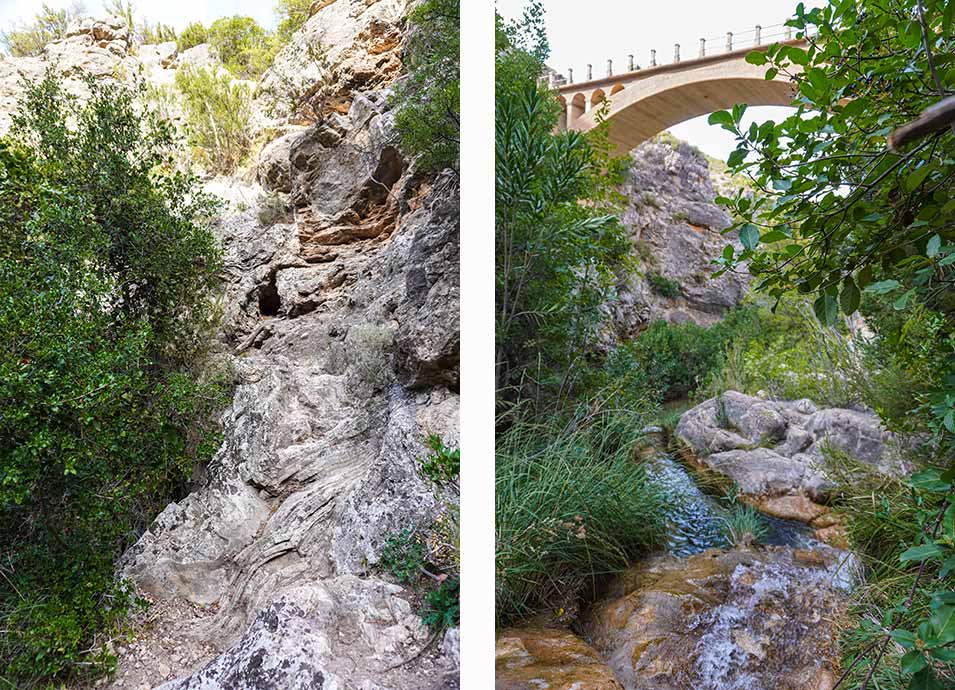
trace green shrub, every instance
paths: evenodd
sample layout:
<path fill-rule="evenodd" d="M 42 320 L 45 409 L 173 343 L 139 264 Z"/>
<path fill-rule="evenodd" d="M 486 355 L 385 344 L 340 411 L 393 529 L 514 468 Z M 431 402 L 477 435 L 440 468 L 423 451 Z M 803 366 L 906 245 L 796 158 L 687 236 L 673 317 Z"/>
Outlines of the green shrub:
<path fill-rule="evenodd" d="M 277 35 L 282 46 L 289 41 L 294 33 L 306 23 L 310 15 L 310 10 L 313 0 L 278 0 L 275 10 L 278 20 Z"/>
<path fill-rule="evenodd" d="M 261 75 L 271 63 L 277 48 L 273 35 L 266 31 L 252 17 L 235 16 L 219 18 L 208 29 L 208 42 L 216 49 L 219 59 L 232 74 L 241 79 L 254 79 Z"/>
<path fill-rule="evenodd" d="M 31 24 L 22 24 L 0 32 L 0 41 L 9 54 L 15 57 L 36 56 L 41 54 L 46 44 L 56 39 L 65 37 L 68 26 L 73 20 L 83 14 L 83 9 L 81 3 L 75 2 L 69 8 L 55 9 L 44 2 Z"/>
<path fill-rule="evenodd" d="M 181 32 L 177 38 L 177 49 L 179 53 L 201 44 L 208 42 L 209 38 L 208 31 L 201 22 L 192 22 Z"/>
<path fill-rule="evenodd" d="M 233 81 L 228 75 L 215 73 L 208 69 L 196 69 L 188 68 L 177 70 L 175 77 L 176 86 L 182 97 L 185 114 L 185 127 L 189 143 L 193 146 L 197 158 L 202 165 L 213 172 L 225 174 L 233 172 L 248 156 L 253 141 L 250 134 L 251 94 L 248 86 Z"/>
<path fill-rule="evenodd" d="M 659 543 L 663 533 L 666 496 L 651 481 L 645 468 L 632 459 L 632 449 L 645 420 L 633 413 L 613 411 L 595 415 L 566 424 L 517 422 L 499 435 L 496 456 L 496 593 L 498 621 L 502 624 L 532 614 L 553 609 L 565 601 L 573 607 L 579 597 L 592 591 L 599 577 L 621 569 Z"/>
<path fill-rule="evenodd" d="M 139 38 L 142 44 L 156 44 L 173 41 L 177 41 L 177 36 L 174 27 L 159 22 L 152 24 L 147 21 L 142 21 L 139 30 Z"/>
<path fill-rule="evenodd" d="M 408 73 L 405 79 L 397 84 L 393 98 L 397 109 L 395 123 L 402 140 L 402 147 L 409 155 L 417 157 L 419 170 L 436 171 L 445 168 L 457 169 L 459 164 L 460 112 L 460 30 L 459 26 L 460 0 L 423 0 L 409 14 L 410 33 L 405 54 L 405 63 Z"/>
<path fill-rule="evenodd" d="M 722 321 L 708 328 L 694 323 L 670 324 L 663 321 L 655 322 L 633 339 L 621 345 L 608 356 L 600 376 L 600 385 L 606 385 L 616 380 L 629 380 L 632 393 L 639 389 L 644 397 L 657 402 L 677 400 L 698 394 L 724 365 L 726 348 L 733 340 L 761 330 L 761 324 L 765 319 L 765 314 L 758 306 L 752 305 L 731 310 Z"/>
<path fill-rule="evenodd" d="M 458 577 L 452 577 L 444 580 L 434 589 L 427 593 L 425 597 L 425 610 L 422 620 L 424 624 L 438 631 L 458 625 L 460 616 L 460 583 Z"/>
<path fill-rule="evenodd" d="M 169 166 L 170 128 L 136 106 L 142 92 L 88 80 L 92 98 L 81 109 L 50 72 L 27 90 L 15 115 L 9 138 L 0 141 L 0 547 L 0 678 L 11 687 L 32 687 L 38 683 L 71 684 L 110 667 L 112 657 L 103 643 L 133 602 L 126 584 L 114 580 L 114 561 L 168 502 L 184 495 L 194 464 L 209 460 L 220 439 L 214 419 L 229 389 L 226 379 L 203 374 L 214 322 L 213 294 L 222 260 L 206 220 L 217 207 L 192 178 Z"/>
<path fill-rule="evenodd" d="M 657 294 L 665 298 L 674 298 L 679 297 L 682 293 L 680 284 L 676 281 L 668 278 L 657 272 L 649 272 L 646 277 L 651 289 Z"/>
<path fill-rule="evenodd" d="M 426 562 L 425 547 L 420 534 L 411 528 L 406 528 L 389 535 L 380 555 L 380 565 L 385 571 L 390 573 L 403 583 L 413 583 L 419 580 Z"/>
<path fill-rule="evenodd" d="M 447 447 L 439 436 L 432 435 L 427 438 L 427 443 L 433 454 L 429 455 L 422 463 L 422 471 L 427 478 L 437 485 L 445 485 L 456 481 L 460 473 L 460 448 L 451 449 Z"/>

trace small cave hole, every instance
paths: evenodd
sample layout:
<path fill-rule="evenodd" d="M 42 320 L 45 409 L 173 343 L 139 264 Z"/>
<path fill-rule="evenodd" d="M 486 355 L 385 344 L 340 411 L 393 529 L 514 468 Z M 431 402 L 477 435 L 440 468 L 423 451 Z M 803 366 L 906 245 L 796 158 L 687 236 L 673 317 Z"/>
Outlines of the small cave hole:
<path fill-rule="evenodd" d="M 281 305 L 281 299 L 276 284 L 276 277 L 277 271 L 270 272 L 268 281 L 258 287 L 258 304 L 260 314 L 264 316 L 274 316 L 278 315 Z"/>

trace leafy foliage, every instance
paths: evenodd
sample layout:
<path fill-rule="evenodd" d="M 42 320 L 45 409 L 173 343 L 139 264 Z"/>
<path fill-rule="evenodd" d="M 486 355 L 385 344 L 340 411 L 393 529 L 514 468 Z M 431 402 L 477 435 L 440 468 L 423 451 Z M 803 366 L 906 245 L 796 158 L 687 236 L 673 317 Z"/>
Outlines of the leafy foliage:
<path fill-rule="evenodd" d="M 419 534 L 411 528 L 405 528 L 388 536 L 380 556 L 380 563 L 382 568 L 396 577 L 400 582 L 407 583 L 416 582 L 421 576 L 421 572 L 425 564 L 425 547 Z"/>
<path fill-rule="evenodd" d="M 305 25 L 310 15 L 312 0 L 278 0 L 275 10 L 278 18 L 277 34 L 281 43 L 287 43 L 298 29 Z"/>
<path fill-rule="evenodd" d="M 891 356 L 893 366 L 915 383 L 904 412 L 896 404 L 879 409 L 890 427 L 921 428 L 934 436 L 933 450 L 921 462 L 951 467 L 955 427 L 955 343 L 953 339 L 955 308 L 955 203 L 948 197 L 955 171 L 952 153 L 955 134 L 949 127 L 930 134 L 897 151 L 886 146 L 888 134 L 952 92 L 955 81 L 954 5 L 940 0 L 896 0 L 888 4 L 864 0 L 839 0 L 809 11 L 801 3 L 789 25 L 808 38 L 806 47 L 778 44 L 746 58 L 753 64 L 767 66 L 767 77 L 787 73 L 797 88 L 796 112 L 782 122 L 740 127 L 743 107 L 712 114 L 709 120 L 736 134 L 739 144 L 728 160 L 731 169 L 747 172 L 760 192 L 752 201 L 739 197 L 721 200 L 741 218 L 738 227 L 745 250 L 738 256 L 729 248 L 722 259 L 726 267 L 748 259 L 761 288 L 777 299 L 791 289 L 814 296 L 814 312 L 822 323 L 834 324 L 839 313 L 852 314 L 871 301 L 879 342 Z M 861 687 L 867 687 L 891 642 L 911 649 L 898 665 L 901 676 L 911 689 L 950 686 L 955 634 L 943 624 L 955 592 L 918 574 L 910 579 L 910 592 L 890 603 L 872 645 L 855 659 L 865 670 Z M 916 474 L 912 487 L 919 510 L 919 543 L 902 555 L 904 561 L 931 563 L 949 554 L 943 523 L 952 494 L 950 469 L 931 479 Z M 918 341 L 908 330 L 930 326 L 931 341 Z M 928 608 L 916 604 L 923 596 Z"/>
<path fill-rule="evenodd" d="M 198 45 L 208 42 L 209 38 L 208 29 L 200 22 L 192 22 L 177 36 L 177 51 L 182 52 Z"/>
<path fill-rule="evenodd" d="M 427 443 L 433 454 L 428 456 L 422 463 L 422 471 L 427 478 L 437 485 L 444 485 L 457 481 L 460 473 L 460 448 L 451 449 L 446 447 L 442 439 L 436 435 L 432 435 L 427 438 Z"/>
<path fill-rule="evenodd" d="M 425 599 L 426 610 L 422 620 L 424 624 L 438 631 L 458 625 L 460 617 L 460 583 L 459 578 L 454 577 L 443 580 L 437 587 L 426 594 Z"/>
<path fill-rule="evenodd" d="M 271 64 L 278 46 L 273 35 L 261 27 L 253 18 L 236 15 L 218 19 L 208 28 L 208 41 L 216 49 L 219 59 L 232 74 L 241 79 L 256 79 Z"/>
<path fill-rule="evenodd" d="M 682 293 L 679 282 L 668 278 L 657 272 L 649 272 L 646 277 L 651 289 L 659 295 L 665 298 L 674 298 L 680 296 Z"/>
<path fill-rule="evenodd" d="M 499 403 L 520 398 L 536 400 L 539 389 L 561 390 L 583 354 L 587 352 L 605 321 L 600 308 L 614 282 L 615 270 L 625 263 L 631 246 L 613 212 L 617 209 L 614 184 L 622 178 L 623 161 L 610 158 L 606 132 L 599 128 L 592 136 L 574 132 L 554 133 L 560 108 L 555 98 L 538 80 L 547 52 L 539 3 L 532 3 L 522 23 L 498 28 L 495 134 L 496 156 L 496 362 Z"/>
<path fill-rule="evenodd" d="M 7 51 L 14 57 L 34 56 L 41 54 L 45 45 L 53 40 L 65 37 L 68 26 L 72 20 L 82 15 L 84 11 L 83 6 L 80 2 L 74 2 L 70 7 L 61 9 L 56 9 L 44 2 L 31 23 L 13 27 L 0 33 L 0 42 Z"/>
<path fill-rule="evenodd" d="M 185 125 L 189 143 L 193 146 L 198 160 L 208 169 L 218 173 L 231 173 L 242 163 L 249 153 L 252 143 L 250 131 L 251 105 L 251 91 L 245 84 L 236 82 L 227 75 L 203 68 L 184 68 L 176 71 L 175 80 L 176 86 L 181 95 L 185 112 Z"/>
<path fill-rule="evenodd" d="M 135 106 L 139 91 L 89 82 L 92 99 L 80 109 L 51 73 L 28 88 L 12 123 L 11 138 L 0 143 L 0 459 L 0 678 L 19 688 L 45 677 L 90 673 L 110 667 L 110 656 L 99 635 L 120 620 L 133 601 L 125 584 L 114 581 L 114 561 L 169 499 L 182 495 L 194 464 L 210 457 L 219 441 L 213 418 L 227 389 L 224 380 L 205 378 L 201 368 L 215 315 L 211 300 L 221 259 L 205 219 L 216 209 L 212 199 L 196 189 L 194 179 L 175 170 L 170 128 Z"/>
<path fill-rule="evenodd" d="M 401 136 L 403 149 L 411 155 L 417 157 L 419 168 L 424 171 L 438 171 L 444 168 L 458 169 L 459 163 L 460 115 L 460 45 L 459 12 L 460 0 L 424 0 L 415 7 L 409 15 L 410 33 L 407 43 L 405 59 L 408 75 L 396 86 L 394 101 L 397 106 L 396 127 Z"/>

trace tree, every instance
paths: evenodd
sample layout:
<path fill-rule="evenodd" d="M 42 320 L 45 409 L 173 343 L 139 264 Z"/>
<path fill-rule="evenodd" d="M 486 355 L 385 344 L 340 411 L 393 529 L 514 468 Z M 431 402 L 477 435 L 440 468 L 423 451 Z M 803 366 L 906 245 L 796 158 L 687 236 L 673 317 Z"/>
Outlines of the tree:
<path fill-rule="evenodd" d="M 955 577 L 955 393 L 955 203 L 949 196 L 955 175 L 955 129 L 936 130 L 896 151 L 886 143 L 888 135 L 955 91 L 955 3 L 938 0 L 835 0 L 825 7 L 808 10 L 800 3 L 790 24 L 807 43 L 803 46 L 778 44 L 746 56 L 749 63 L 767 66 L 766 78 L 788 74 L 796 91 L 795 112 L 782 122 L 741 127 L 742 106 L 712 114 L 709 119 L 737 135 L 738 145 L 728 160 L 730 167 L 751 177 L 760 194 L 718 200 L 738 214 L 742 253 L 727 247 L 721 260 L 726 271 L 747 260 L 760 288 L 780 300 L 791 290 L 814 296 L 814 311 L 821 322 L 832 324 L 840 313 L 864 311 L 882 344 L 907 375 L 912 403 L 902 411 L 883 410 L 885 423 L 904 431 L 917 431 L 932 439 L 919 459 L 926 468 L 910 477 L 915 543 L 894 558 L 907 590 L 886 603 L 883 624 L 867 629 L 872 644 L 856 653 L 846 675 L 867 689 L 885 657 L 897 646 L 904 651 L 898 663 L 903 677 L 913 689 L 950 687 L 955 675 Z"/>
<path fill-rule="evenodd" d="M 259 25 L 253 18 L 236 15 L 218 19 L 208 28 L 208 42 L 216 49 L 220 61 L 236 76 L 242 79 L 255 79 L 270 65 L 276 49 L 273 36 Z"/>
<path fill-rule="evenodd" d="M 81 2 L 74 2 L 70 7 L 57 10 L 44 3 L 31 24 L 22 25 L 0 32 L 0 41 L 8 52 L 14 57 L 35 56 L 41 54 L 45 45 L 53 40 L 65 37 L 68 26 L 75 19 L 84 13 L 84 8 Z"/>
<path fill-rule="evenodd" d="M 612 286 L 616 270 L 624 261 L 631 247 L 615 215 L 614 183 L 620 180 L 622 162 L 610 159 L 605 127 L 588 136 L 577 132 L 554 133 L 560 108 L 554 94 L 537 82 L 547 54 L 539 3 L 532 3 L 521 23 L 506 25 L 498 21 L 495 133 L 496 141 L 496 230 L 497 380 L 502 399 L 522 398 L 538 387 L 561 389 L 588 350 L 605 321 L 600 308 Z"/>
<path fill-rule="evenodd" d="M 110 655 L 100 635 L 121 619 L 133 602 L 129 586 L 114 579 L 115 560 L 168 501 L 183 495 L 194 463 L 209 459 L 218 442 L 214 417 L 226 388 L 207 378 L 204 361 L 214 324 L 213 294 L 222 262 L 207 220 L 216 204 L 170 159 L 171 128 L 136 106 L 140 91 L 88 81 L 92 96 L 84 107 L 77 106 L 52 73 L 26 90 L 8 139 L 0 140 L 0 564 L 0 678 L 12 687 L 33 687 L 38 679 L 62 678 L 108 668 Z"/>
<path fill-rule="evenodd" d="M 177 51 L 180 52 L 204 43 L 208 42 L 208 31 L 201 22 L 192 22 L 181 32 L 177 38 Z"/>
<path fill-rule="evenodd" d="M 460 112 L 460 55 L 459 0 L 424 0 L 409 15 L 410 32 L 405 53 L 406 78 L 396 86 L 394 101 L 397 107 L 396 126 L 401 136 L 403 148 L 410 154 L 417 157 L 419 170 L 435 171 L 445 168 L 457 169 L 459 164 Z"/>
<path fill-rule="evenodd" d="M 279 0 L 275 10 L 278 20 L 277 34 L 280 41 L 283 45 L 289 41 L 294 33 L 300 29 L 309 19 L 312 0 Z"/>

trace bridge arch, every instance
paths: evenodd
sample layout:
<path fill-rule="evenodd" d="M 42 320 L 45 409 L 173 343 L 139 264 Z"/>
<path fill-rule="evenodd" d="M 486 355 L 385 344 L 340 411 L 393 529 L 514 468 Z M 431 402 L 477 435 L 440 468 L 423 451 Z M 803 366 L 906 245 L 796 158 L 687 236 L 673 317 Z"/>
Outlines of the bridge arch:
<path fill-rule="evenodd" d="M 791 106 L 795 95 L 788 76 L 778 75 L 772 80 L 765 79 L 766 67 L 747 63 L 744 56 L 750 51 L 744 50 L 670 64 L 572 86 L 575 92 L 595 104 L 604 98 L 604 89 L 610 89 L 610 106 L 605 119 L 609 122 L 609 136 L 619 153 L 626 153 L 658 133 L 684 121 L 738 104 L 757 106 Z M 577 112 L 572 108 L 568 118 L 568 128 L 585 132 L 597 125 L 596 113 L 591 111 Z"/>
<path fill-rule="evenodd" d="M 572 97 L 569 112 L 569 125 L 576 121 L 586 113 L 586 96 L 582 93 L 578 93 Z"/>
<path fill-rule="evenodd" d="M 590 104 L 592 108 L 605 100 L 606 96 L 605 92 L 599 88 L 593 91 L 590 98 Z"/>

